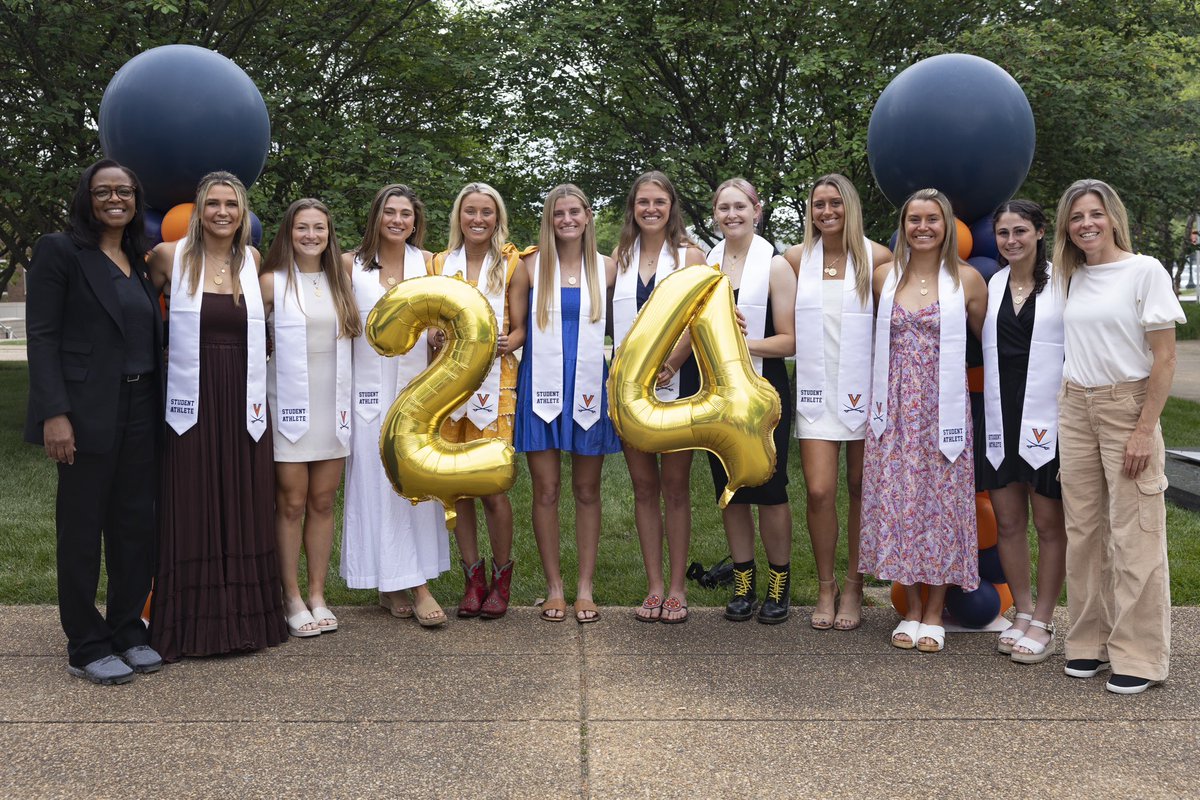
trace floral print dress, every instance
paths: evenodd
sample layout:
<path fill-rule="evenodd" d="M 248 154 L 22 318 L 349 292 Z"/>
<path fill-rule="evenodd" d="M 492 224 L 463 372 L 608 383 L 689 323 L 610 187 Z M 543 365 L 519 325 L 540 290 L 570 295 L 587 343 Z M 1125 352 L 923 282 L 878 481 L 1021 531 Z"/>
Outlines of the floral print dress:
<path fill-rule="evenodd" d="M 953 584 L 968 590 L 978 589 L 978 538 L 975 513 L 970 406 L 968 402 L 965 450 L 951 463 L 939 450 L 938 421 L 939 387 L 940 307 L 937 302 L 911 313 L 895 302 L 891 320 L 887 427 L 879 438 L 868 428 L 865 451 L 862 519 L 859 570 L 878 578 L 906 584 Z M 963 364 L 963 392 L 968 392 Z"/>

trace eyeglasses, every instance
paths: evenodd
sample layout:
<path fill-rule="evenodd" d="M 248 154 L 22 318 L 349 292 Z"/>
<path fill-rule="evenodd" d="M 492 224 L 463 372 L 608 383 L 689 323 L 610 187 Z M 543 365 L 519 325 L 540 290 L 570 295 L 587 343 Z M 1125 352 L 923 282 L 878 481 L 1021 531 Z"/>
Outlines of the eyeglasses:
<path fill-rule="evenodd" d="M 92 196 L 100 201 L 107 201 L 114 193 L 119 199 L 126 200 L 133 198 L 135 193 L 134 187 L 125 185 L 114 187 L 101 187 L 91 190 Z"/>

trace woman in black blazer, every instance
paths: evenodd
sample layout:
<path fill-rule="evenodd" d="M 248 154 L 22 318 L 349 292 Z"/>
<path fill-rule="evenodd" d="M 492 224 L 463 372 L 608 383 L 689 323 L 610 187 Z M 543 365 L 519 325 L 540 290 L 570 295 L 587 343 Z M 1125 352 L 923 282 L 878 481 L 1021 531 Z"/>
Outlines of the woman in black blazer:
<path fill-rule="evenodd" d="M 156 292 L 146 275 L 142 188 L 133 172 L 107 158 L 85 170 L 71 203 L 69 231 L 44 236 L 36 243 L 27 279 L 27 321 L 30 380 L 26 441 L 44 446 L 47 455 L 58 463 L 57 526 L 57 572 L 60 618 L 67 637 L 70 673 L 100 684 L 126 683 L 138 672 L 154 672 L 163 664 L 151 647 L 140 613 L 150 589 L 155 566 L 156 446 L 162 418 L 162 316 Z M 103 538 L 108 577 L 107 612 L 102 616 L 95 605 Z"/>

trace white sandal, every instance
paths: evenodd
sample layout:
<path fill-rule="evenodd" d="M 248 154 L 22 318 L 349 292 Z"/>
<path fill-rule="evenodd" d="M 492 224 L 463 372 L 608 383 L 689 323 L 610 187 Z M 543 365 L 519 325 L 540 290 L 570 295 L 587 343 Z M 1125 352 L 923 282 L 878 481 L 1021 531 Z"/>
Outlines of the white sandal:
<path fill-rule="evenodd" d="M 1008 655 L 1011 654 L 1014 646 L 1020 639 L 1024 637 L 1025 631 L 1015 630 L 1015 623 L 1000 633 L 997 649 L 999 653 Z M 1018 620 L 1034 621 L 1032 615 L 1018 612 L 1015 618 Z"/>
<path fill-rule="evenodd" d="M 286 623 L 291 635 L 298 638 L 306 638 L 318 636 L 323 632 L 319 628 L 304 630 L 303 626 L 311 624 L 316 625 L 316 621 L 311 612 L 306 608 L 287 618 Z"/>
<path fill-rule="evenodd" d="M 891 640 L 892 646 L 902 649 L 911 650 L 916 646 L 917 638 L 917 634 L 922 624 L 917 620 L 906 620 L 900 622 L 892 633 Z M 904 635 L 908 637 L 908 641 L 898 640 L 895 638 L 899 635 Z"/>
<path fill-rule="evenodd" d="M 927 653 L 934 653 L 939 652 L 944 649 L 945 639 L 945 630 L 943 626 L 937 625 L 930 625 L 922 623 L 919 628 L 915 639 L 917 648 L 920 652 Z M 922 639 L 931 639 L 936 644 L 932 645 L 921 644 Z"/>
<path fill-rule="evenodd" d="M 1031 620 L 1030 627 L 1040 628 L 1049 632 L 1050 636 L 1049 640 L 1044 644 L 1025 635 L 1014 644 L 1014 648 L 1011 654 L 1011 659 L 1014 663 L 1027 664 L 1039 664 L 1051 657 L 1053 650 L 1055 629 L 1053 623 L 1046 623 L 1036 620 Z M 1024 648 L 1030 652 L 1017 652 L 1016 647 Z"/>
<path fill-rule="evenodd" d="M 319 633 L 332 633 L 337 631 L 339 624 L 337 618 L 329 608 L 324 606 L 314 607 L 311 612 L 318 626 Z"/>

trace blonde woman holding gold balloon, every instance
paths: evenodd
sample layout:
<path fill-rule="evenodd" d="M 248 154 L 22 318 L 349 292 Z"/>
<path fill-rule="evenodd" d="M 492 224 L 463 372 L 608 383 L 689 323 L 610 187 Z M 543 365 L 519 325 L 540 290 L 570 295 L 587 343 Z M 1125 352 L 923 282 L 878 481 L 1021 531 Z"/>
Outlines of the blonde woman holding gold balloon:
<path fill-rule="evenodd" d="M 660 454 L 641 452 L 632 442 L 621 443 L 634 489 L 636 527 L 648 581 L 648 592 L 635 617 L 642 622 L 682 623 L 687 620 L 686 569 L 691 527 L 690 480 L 692 450 Z M 619 347 L 638 313 L 658 283 L 679 267 L 705 263 L 703 253 L 688 239 L 677 192 L 666 174 L 653 170 L 638 177 L 627 196 L 623 225 L 613 259 L 617 268 L 613 292 L 613 341 Z M 686 335 L 663 366 L 659 376 L 659 397 L 665 400 L 694 394 L 699 389 L 699 373 L 690 348 L 690 340 Z M 664 527 L 669 555 L 670 584 L 664 587 L 662 558 Z M 665 501 L 665 527 L 663 510 L 659 501 Z"/>
<path fill-rule="evenodd" d="M 526 452 L 533 489 L 533 527 L 547 584 L 543 618 L 555 622 L 564 618 L 551 612 L 566 602 L 560 566 L 559 486 L 561 481 L 560 452 L 570 453 L 578 565 L 578 577 L 574 610 L 578 623 L 596 622 L 600 615 L 593 598 L 593 580 L 600 535 L 600 478 L 605 455 L 620 452 L 620 444 L 608 414 L 604 343 L 609 289 L 616 275 L 613 261 L 597 252 L 593 213 L 586 194 L 570 183 L 553 188 L 544 203 L 538 252 L 525 257 L 517 275 L 530 290 L 528 303 L 512 302 L 513 339 L 523 343 L 514 443 L 518 452 Z"/>
<path fill-rule="evenodd" d="M 499 328 L 496 358 L 490 371 L 474 394 L 444 422 L 441 434 L 449 442 L 466 442 L 486 438 L 497 438 L 512 443 L 517 389 L 517 361 L 512 351 L 520 345 L 509 336 L 511 302 L 526 303 L 527 285 L 514 285 L 521 253 L 509 242 L 507 209 L 499 192 L 488 184 L 477 182 L 466 184 L 455 199 L 450 216 L 450 233 L 447 249 L 433 257 L 432 273 L 460 277 L 477 287 L 491 306 Z M 490 589 L 478 545 L 476 508 L 474 499 L 459 500 L 456 505 L 457 520 L 454 532 L 463 561 L 465 589 L 457 611 L 459 617 L 500 618 L 507 612 L 513 567 L 511 553 L 513 534 L 512 504 L 504 493 L 480 497 L 488 529 L 492 556 Z"/>
<path fill-rule="evenodd" d="M 712 197 L 713 218 L 724 238 L 709 254 L 709 262 L 718 266 L 731 282 L 752 364 L 759 376 L 770 382 L 780 396 L 782 415 L 773 435 L 776 452 L 775 472 L 763 485 L 739 489 L 721 514 L 733 562 L 735 591 L 724 612 L 727 619 L 739 622 L 754 616 L 764 625 L 785 622 L 790 610 L 791 513 L 787 493 L 787 463 L 793 405 L 784 358 L 795 354 L 794 312 L 797 273 L 786 259 L 775 254 L 774 245 L 755 233 L 762 218 L 762 204 L 754 187 L 742 177 L 723 181 Z M 751 505 L 758 506 L 758 526 L 768 563 L 768 585 L 764 602 L 759 607 L 755 577 L 755 528 Z M 710 453 L 709 462 L 718 498 L 729 479 L 720 460 Z"/>
<path fill-rule="evenodd" d="M 425 340 L 406 354 L 390 358 L 379 355 L 364 335 L 353 340 L 353 415 L 351 452 L 347 463 L 341 572 L 350 588 L 379 589 L 379 605 L 397 618 L 413 618 L 425 628 L 443 625 L 448 619 L 426 584 L 450 568 L 449 538 L 441 505 L 432 500 L 413 505 L 394 491 L 380 457 L 380 436 L 385 417 L 398 394 L 429 365 L 430 353 Z M 371 204 L 363 239 L 356 252 L 343 256 L 343 263 L 349 271 L 360 324 L 365 327 L 367 316 L 387 290 L 405 280 L 427 275 L 431 254 L 421 248 L 426 228 L 425 207 L 417 195 L 403 183 L 382 187 Z"/>

